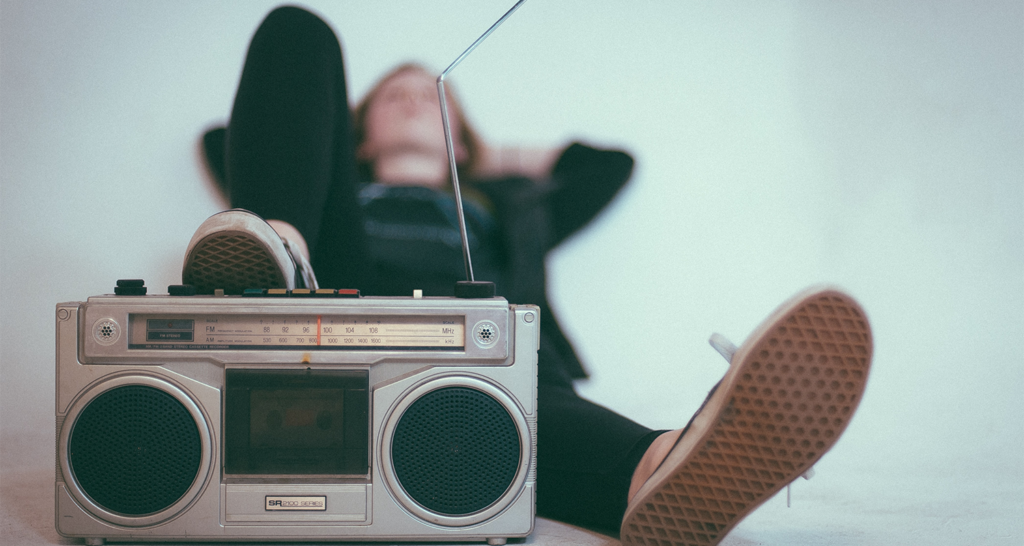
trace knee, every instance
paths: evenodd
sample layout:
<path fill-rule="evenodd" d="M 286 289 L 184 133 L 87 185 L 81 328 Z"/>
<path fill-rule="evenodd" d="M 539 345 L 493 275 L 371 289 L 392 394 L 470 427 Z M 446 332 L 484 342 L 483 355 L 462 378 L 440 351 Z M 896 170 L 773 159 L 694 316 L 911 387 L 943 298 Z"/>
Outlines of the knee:
<path fill-rule="evenodd" d="M 317 15 L 304 8 L 296 6 L 287 5 L 276 8 L 269 12 L 261 26 L 273 26 L 277 25 L 292 26 L 304 25 L 310 28 L 322 28 L 327 27 L 327 23 Z"/>
<path fill-rule="evenodd" d="M 340 48 L 339 41 L 331 26 L 318 15 L 303 8 L 295 6 L 281 6 L 274 9 L 266 16 L 255 34 L 254 41 L 269 41 L 274 43 L 279 47 L 300 46 L 314 43 Z"/>

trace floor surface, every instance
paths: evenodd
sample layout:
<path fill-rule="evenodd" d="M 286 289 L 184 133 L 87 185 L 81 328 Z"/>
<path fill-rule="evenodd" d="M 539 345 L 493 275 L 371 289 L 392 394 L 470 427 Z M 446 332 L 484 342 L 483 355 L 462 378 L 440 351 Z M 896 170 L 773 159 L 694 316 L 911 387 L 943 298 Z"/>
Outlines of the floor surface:
<path fill-rule="evenodd" d="M 970 467 L 964 467 L 962 474 L 915 474 L 909 464 L 899 477 L 850 465 L 844 471 L 829 463 L 846 460 L 838 451 L 826 455 L 816 467 L 817 475 L 810 481 L 799 480 L 793 484 L 788 508 L 785 489 L 744 520 L 721 544 L 725 546 L 773 545 L 784 546 L 929 545 L 1018 546 L 1024 542 L 1024 512 L 1019 493 L 1019 484 L 1007 483 L 996 474 L 974 475 Z M 10 437 L 1 445 L 2 474 L 0 480 L 0 544 L 26 546 L 84 543 L 80 540 L 62 538 L 55 532 L 53 501 L 54 468 L 52 435 L 37 434 Z M 619 544 L 614 538 L 550 520 L 538 519 L 533 536 L 509 543 L 570 546 L 581 545 L 601 546 Z"/>

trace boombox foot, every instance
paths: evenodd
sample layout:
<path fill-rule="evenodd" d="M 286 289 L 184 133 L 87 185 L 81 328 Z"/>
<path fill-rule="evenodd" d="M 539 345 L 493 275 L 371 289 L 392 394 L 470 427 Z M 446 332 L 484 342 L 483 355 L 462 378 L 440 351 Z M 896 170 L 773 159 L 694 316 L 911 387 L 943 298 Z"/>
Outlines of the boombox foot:
<path fill-rule="evenodd" d="M 88 546 L 102 546 L 106 543 L 104 538 L 85 538 L 85 544 Z"/>
<path fill-rule="evenodd" d="M 487 538 L 487 544 L 491 546 L 495 546 L 504 545 L 507 543 L 507 538 Z"/>

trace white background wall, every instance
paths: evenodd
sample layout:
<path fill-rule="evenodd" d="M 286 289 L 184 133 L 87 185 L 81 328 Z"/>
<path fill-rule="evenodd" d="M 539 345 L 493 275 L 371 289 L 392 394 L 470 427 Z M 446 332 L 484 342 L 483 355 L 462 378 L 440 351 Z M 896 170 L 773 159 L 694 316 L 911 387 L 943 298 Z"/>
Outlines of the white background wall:
<path fill-rule="evenodd" d="M 484 138 L 495 143 L 556 145 L 575 138 L 630 149 L 639 163 L 631 186 L 594 225 L 555 253 L 549 263 L 553 300 L 594 377 L 580 391 L 652 428 L 682 426 L 725 367 L 704 341 L 715 330 L 740 341 L 776 304 L 810 283 L 839 283 L 862 301 L 876 330 L 875 368 L 859 413 L 837 448 L 824 459 L 807 495 L 832 495 L 863 513 L 901 514 L 914 521 L 907 532 L 928 529 L 973 543 L 1012 543 L 1024 536 L 1024 242 L 1024 7 L 1019 1 L 960 2 L 603 2 L 532 0 L 453 73 L 453 83 Z M 117 278 L 144 278 L 153 293 L 179 282 L 182 253 L 194 229 L 223 205 L 199 164 L 196 147 L 202 130 L 227 119 L 249 38 L 273 2 L 2 1 L 0 13 L 0 402 L 3 442 L 53 435 L 54 304 L 111 292 Z M 442 2 L 310 2 L 342 35 L 351 94 L 358 98 L 385 69 L 410 58 L 441 70 L 513 3 L 454 0 Z M 850 537 L 875 533 L 856 519 L 847 524 Z"/>

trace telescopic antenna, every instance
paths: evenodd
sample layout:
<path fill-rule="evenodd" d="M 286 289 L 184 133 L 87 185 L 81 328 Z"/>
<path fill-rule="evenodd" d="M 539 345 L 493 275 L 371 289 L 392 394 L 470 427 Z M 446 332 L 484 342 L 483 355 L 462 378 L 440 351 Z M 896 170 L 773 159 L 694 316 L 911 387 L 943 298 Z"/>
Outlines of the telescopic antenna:
<path fill-rule="evenodd" d="M 437 79 L 437 84 L 447 150 L 458 216 L 467 281 L 457 282 L 455 290 L 456 297 L 469 298 L 480 298 L 493 297 L 495 291 L 493 282 L 476 281 L 473 273 L 460 189 L 453 141 L 447 108 L 444 81 L 445 77 L 488 37 L 499 26 L 515 12 L 526 0 L 520 0 L 509 10 L 482 35 L 467 48 Z"/>

